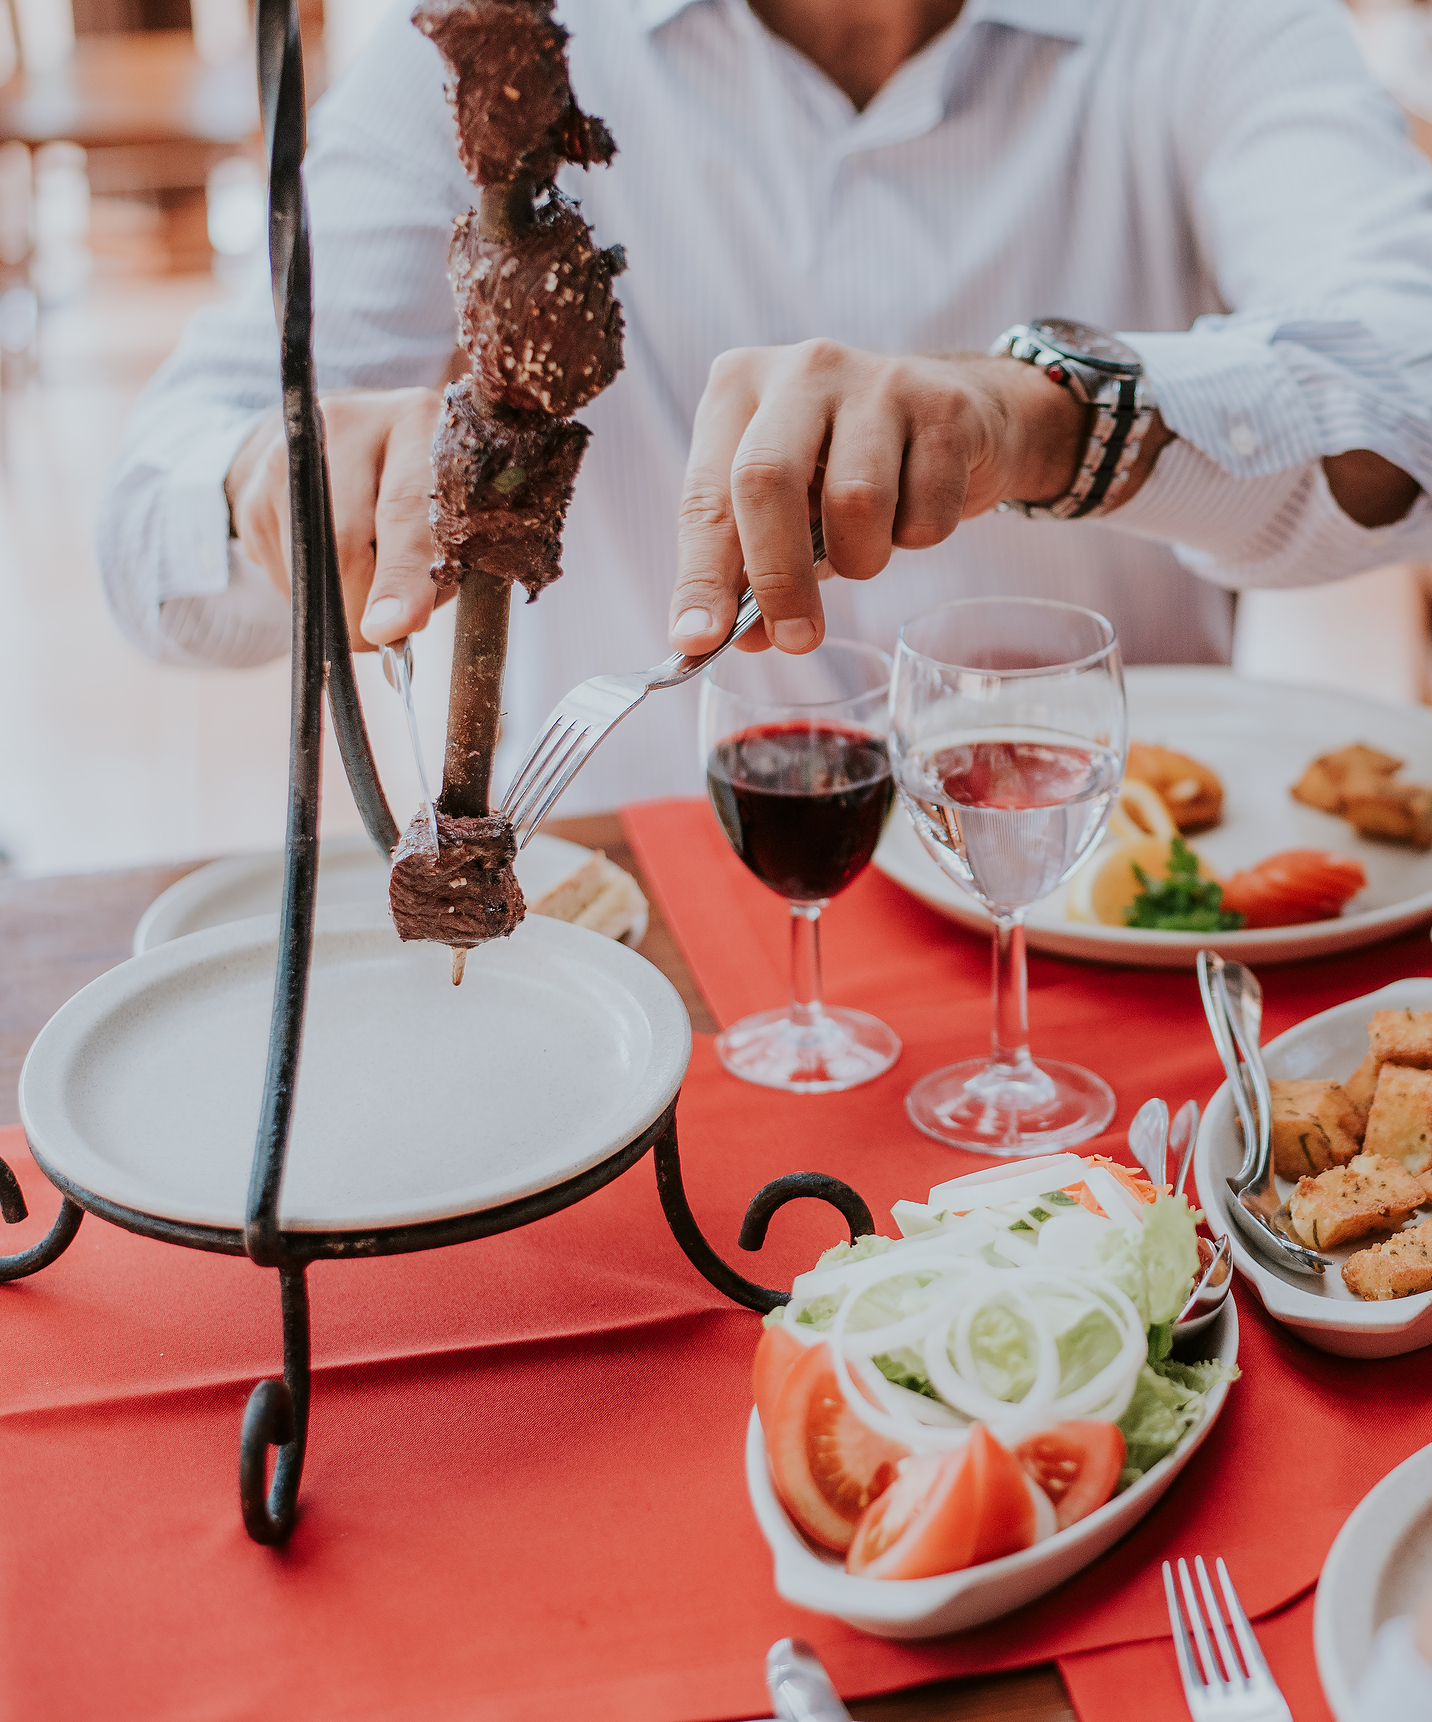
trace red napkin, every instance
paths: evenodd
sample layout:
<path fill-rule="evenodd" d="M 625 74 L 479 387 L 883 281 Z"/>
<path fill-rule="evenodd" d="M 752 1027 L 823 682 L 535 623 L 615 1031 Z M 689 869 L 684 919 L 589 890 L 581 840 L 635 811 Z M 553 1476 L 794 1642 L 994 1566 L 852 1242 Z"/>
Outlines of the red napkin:
<path fill-rule="evenodd" d="M 1219 1427 L 1156 1512 L 1126 1542 L 1053 1596 L 991 1627 L 933 1645 L 886 1643 L 781 1603 L 746 1496 L 741 1464 L 757 1318 L 726 1303 L 692 1269 L 669 1237 L 646 1162 L 577 1207 L 517 1233 L 408 1258 L 318 1265 L 311 1272 L 316 1383 L 300 1522 L 285 1550 L 259 1549 L 241 1531 L 236 1481 L 239 1418 L 252 1382 L 280 1366 L 277 1277 L 246 1262 L 157 1245 L 87 1217 L 67 1255 L 38 1276 L 0 1289 L 0 1721 L 195 1722 L 293 1716 L 510 1722 L 699 1722 L 765 1714 L 763 1652 L 787 1632 L 811 1638 L 848 1697 L 945 1677 L 1060 1658 L 1083 1716 L 1107 1722 L 1179 1711 L 1145 1703 L 1160 1665 L 1173 1677 L 1156 1562 L 1166 1554 L 1223 1553 L 1250 1609 L 1276 1666 L 1291 1695 L 1310 1653 L 1299 1610 L 1340 1521 L 1371 1484 L 1424 1440 L 1429 1388 L 1403 1361 L 1353 1365 L 1306 1350 L 1243 1298 L 1243 1369 Z M 837 1215 L 814 1202 L 783 1209 L 759 1258 L 733 1242 L 747 1199 L 770 1176 L 810 1168 L 847 1178 L 888 1224 L 888 1204 L 969 1165 L 908 1126 L 902 1094 L 919 1071 L 982 1041 L 988 968 L 982 946 L 869 874 L 831 910 L 830 990 L 890 1019 L 908 1047 L 895 1072 L 850 1095 L 813 1101 L 737 1084 L 699 1040 L 678 1113 L 688 1191 L 709 1238 L 741 1270 L 782 1285 L 842 1231 Z M 1120 1091 L 1122 1117 L 1150 1092 L 1207 1098 L 1217 1078 L 1188 975 L 1140 975 L 1036 961 L 1036 1045 L 1104 1067 Z M 741 872 L 700 805 L 636 809 L 631 829 L 714 1006 L 723 1017 L 780 998 L 784 910 Z M 1270 1028 L 1426 964 L 1426 943 L 1407 940 L 1337 965 L 1268 972 Z M 40 1236 L 56 1202 L 13 1132 L 0 1132 L 0 1153 L 20 1171 L 35 1216 L 0 1239 L 11 1250 Z M 718 918 L 729 888 L 743 919 Z M 1300 1722 L 1324 1712 L 1295 1695 Z"/>

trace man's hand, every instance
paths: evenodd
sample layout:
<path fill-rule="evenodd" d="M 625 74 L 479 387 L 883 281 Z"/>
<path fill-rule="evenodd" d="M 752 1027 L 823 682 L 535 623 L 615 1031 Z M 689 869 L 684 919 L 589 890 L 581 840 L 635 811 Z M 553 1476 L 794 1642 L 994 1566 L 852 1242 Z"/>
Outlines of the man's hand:
<path fill-rule="evenodd" d="M 325 423 L 340 573 L 353 649 L 369 650 L 426 626 L 438 595 L 428 573 L 435 554 L 427 517 L 433 483 L 430 450 L 443 400 L 441 394 L 425 388 L 388 391 L 348 391 L 325 396 L 321 403 Z M 254 430 L 233 461 L 225 485 L 233 527 L 247 556 L 264 567 L 281 593 L 290 591 L 288 463 L 282 421 L 275 413 Z"/>
<path fill-rule="evenodd" d="M 944 540 L 960 522 L 1011 496 L 1030 501 L 1054 500 L 1069 489 L 1084 448 L 1086 410 L 1068 391 L 1021 361 L 980 356 L 890 358 L 814 339 L 796 346 L 731 350 L 716 360 L 696 416 L 680 519 L 677 582 L 670 611 L 672 644 L 694 655 L 714 648 L 729 630 L 741 590 L 749 581 L 765 619 L 765 639 L 753 629 L 741 643 L 799 653 L 813 649 L 823 637 L 824 620 L 809 539 L 810 520 L 821 514 L 831 573 L 866 580 L 886 567 L 893 548 L 926 548 Z"/>

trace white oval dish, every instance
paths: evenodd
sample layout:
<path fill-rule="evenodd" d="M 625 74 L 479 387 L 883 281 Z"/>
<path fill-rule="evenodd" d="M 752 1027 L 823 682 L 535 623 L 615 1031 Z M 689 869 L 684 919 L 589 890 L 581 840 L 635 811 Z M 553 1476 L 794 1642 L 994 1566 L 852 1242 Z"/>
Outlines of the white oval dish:
<path fill-rule="evenodd" d="M 549 1188 L 604 1161 L 656 1121 L 680 1089 L 690 1055 L 690 1023 L 678 993 L 654 966 L 613 940 L 555 920 L 529 917 L 512 936 L 474 949 L 461 987 L 453 988 L 446 947 L 400 941 L 386 912 L 349 906 L 320 913 L 315 939 L 296 1108 L 280 1206 L 280 1224 L 295 1231 L 360 1231 L 424 1222 L 484 1210 Z M 241 1229 L 261 1102 L 277 954 L 276 915 L 198 931 L 119 965 L 69 1000 L 39 1034 L 20 1075 L 20 1113 L 40 1162 L 88 1192 L 126 1208 L 192 1224 Z"/>
<path fill-rule="evenodd" d="M 136 956 L 176 938 L 214 926 L 279 912 L 285 861 L 283 850 L 221 859 L 196 869 L 158 896 L 141 917 L 134 934 L 133 951 Z M 346 905 L 387 908 L 390 865 L 363 833 L 323 839 L 320 848 L 318 890 L 319 911 Z M 513 867 L 528 903 L 534 903 L 591 859 L 592 851 L 567 841 L 538 832 L 519 854 Z M 648 920 L 645 907 L 621 941 L 636 949 L 646 934 Z"/>
<path fill-rule="evenodd" d="M 1357 1722 L 1354 1694 L 1380 1627 L 1398 1616 L 1417 1613 L 1432 1592 L 1432 1445 L 1416 1452 L 1387 1475 L 1358 1504 L 1337 1535 L 1320 1575 L 1315 1601 L 1314 1647 L 1323 1690 L 1338 1722 Z"/>
<path fill-rule="evenodd" d="M 964 1630 L 1010 1612 L 1048 1592 L 1102 1555 L 1155 1505 L 1209 1433 L 1226 1399 L 1229 1384 L 1220 1383 L 1209 1392 L 1203 1418 L 1178 1447 L 1130 1488 L 1075 1525 L 1019 1553 L 955 1573 L 919 1580 L 880 1580 L 849 1576 L 838 1558 L 808 1541 L 789 1520 L 771 1484 L 762 1429 L 754 1408 L 749 1419 L 746 1447 L 746 1480 L 757 1520 L 774 1556 L 776 1590 L 786 1600 L 883 1638 L 924 1639 Z M 1231 1297 L 1197 1351 L 1235 1364 L 1238 1348 L 1237 1311 Z"/>
<path fill-rule="evenodd" d="M 1318 848 L 1355 857 L 1367 870 L 1368 886 L 1341 917 L 1294 927 L 1247 930 L 1215 935 L 1102 926 L 1070 920 L 1065 913 L 1066 884 L 1034 908 L 1025 920 L 1029 946 L 1048 953 L 1140 967 L 1193 968 L 1198 949 L 1208 946 L 1251 965 L 1284 962 L 1365 946 L 1432 917 L 1432 858 L 1427 853 L 1361 840 L 1345 821 L 1294 801 L 1288 790 L 1316 756 L 1360 740 L 1406 759 L 1405 779 L 1432 783 L 1432 709 L 1387 705 L 1333 691 L 1257 681 L 1215 667 L 1149 666 L 1126 670 L 1130 733 L 1134 739 L 1186 752 L 1216 770 L 1224 785 L 1224 816 L 1218 827 L 1190 839 L 1211 866 L 1226 876 L 1282 850 Z M 945 875 L 923 846 L 907 816 L 891 819 L 874 858 L 875 866 L 937 911 L 972 929 L 988 932 L 992 924 L 980 904 Z"/>
<path fill-rule="evenodd" d="M 1254 1252 L 1228 1216 L 1232 1197 L 1226 1182 L 1243 1158 L 1227 1083 L 1216 1092 L 1204 1115 L 1195 1154 L 1195 1174 L 1199 1196 L 1215 1235 L 1230 1235 L 1235 1264 L 1252 1286 L 1270 1314 L 1316 1348 L 1338 1355 L 1368 1358 L 1400 1355 L 1432 1343 L 1432 1293 L 1380 1302 L 1365 1302 L 1345 1287 L 1339 1265 L 1351 1251 L 1377 1241 L 1375 1236 L 1327 1253 L 1338 1263 L 1319 1279 L 1279 1267 Z M 1261 1049 L 1270 1078 L 1347 1078 L 1368 1052 L 1366 1024 L 1374 1010 L 1388 1008 L 1432 1009 L 1432 979 L 1413 977 L 1308 1018 Z M 1293 1186 L 1279 1181 L 1284 1194 Z"/>

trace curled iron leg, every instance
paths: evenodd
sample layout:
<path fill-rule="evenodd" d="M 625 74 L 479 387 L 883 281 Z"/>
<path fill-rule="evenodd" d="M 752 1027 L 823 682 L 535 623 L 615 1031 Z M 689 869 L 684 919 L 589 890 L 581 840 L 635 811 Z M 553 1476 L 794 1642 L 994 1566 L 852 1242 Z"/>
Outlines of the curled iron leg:
<path fill-rule="evenodd" d="M 681 1173 L 675 1117 L 653 1147 L 658 1191 L 671 1230 L 684 1252 L 706 1279 L 731 1299 L 749 1308 L 765 1312 L 788 1302 L 791 1294 L 759 1285 L 736 1272 L 714 1252 L 699 1228 L 686 1197 Z M 852 1240 L 875 1229 L 868 1207 L 850 1186 L 823 1174 L 797 1173 L 777 1179 L 763 1187 L 749 1205 L 738 1240 L 742 1248 L 753 1250 L 762 1247 L 771 1216 L 787 1202 L 804 1196 L 826 1201 L 838 1208 L 850 1227 Z"/>
<path fill-rule="evenodd" d="M 284 1346 L 284 1380 L 264 1380 L 253 1389 L 243 1419 L 240 1460 L 240 1497 L 245 1527 L 253 1541 L 271 1545 L 285 1541 L 297 1517 L 297 1499 L 305 1455 L 310 1383 L 310 1351 L 308 1303 L 304 1267 L 280 1269 Z M 277 1447 L 278 1454 L 271 1486 L 266 1479 L 268 1448 Z"/>
<path fill-rule="evenodd" d="M 0 1283 L 21 1279 L 41 1270 L 61 1255 L 75 1236 L 84 1211 L 64 1198 L 55 1221 L 44 1238 L 28 1249 L 8 1256 L 0 1256 Z M 7 1163 L 0 1159 L 0 1217 L 8 1224 L 18 1223 L 28 1217 L 28 1209 L 16 1177 Z"/>

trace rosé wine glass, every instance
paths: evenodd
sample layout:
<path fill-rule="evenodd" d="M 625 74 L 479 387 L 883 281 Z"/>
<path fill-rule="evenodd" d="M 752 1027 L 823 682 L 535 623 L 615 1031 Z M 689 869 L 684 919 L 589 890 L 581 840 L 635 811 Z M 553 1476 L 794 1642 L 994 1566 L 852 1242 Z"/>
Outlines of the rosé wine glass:
<path fill-rule="evenodd" d="M 1045 1153 L 1094 1137 L 1110 1122 L 1117 1104 L 1108 1083 L 1080 1066 L 1033 1058 L 1029 1052 L 1024 922 L 1025 912 L 1071 874 L 1098 843 L 1121 783 L 1127 751 L 1127 722 L 1120 656 L 1112 624 L 1093 611 L 1054 601 L 982 597 L 950 604 L 908 620 L 900 632 L 891 695 L 891 753 L 899 795 L 924 845 L 947 876 L 982 903 L 994 921 L 994 1024 L 991 1054 L 938 1069 L 922 1078 L 907 1095 L 907 1112 L 921 1131 L 947 1144 L 1004 1157 Z"/>
<path fill-rule="evenodd" d="M 699 738 L 711 802 L 730 845 L 752 874 L 791 905 L 791 992 L 789 1005 L 745 1017 L 717 1036 L 716 1051 L 727 1070 L 746 1081 L 795 1093 L 832 1093 L 872 1080 L 896 1062 L 902 1043 L 885 1024 L 867 1013 L 823 1003 L 819 939 L 820 915 L 828 901 L 849 886 L 871 861 L 895 795 L 886 743 L 891 659 L 873 647 L 830 638 L 808 655 L 729 653 L 703 676 Z"/>

